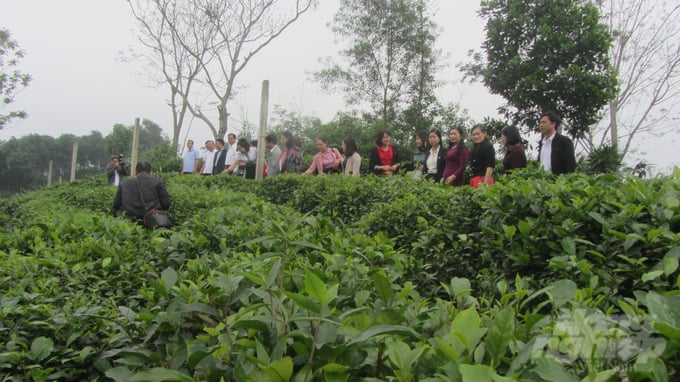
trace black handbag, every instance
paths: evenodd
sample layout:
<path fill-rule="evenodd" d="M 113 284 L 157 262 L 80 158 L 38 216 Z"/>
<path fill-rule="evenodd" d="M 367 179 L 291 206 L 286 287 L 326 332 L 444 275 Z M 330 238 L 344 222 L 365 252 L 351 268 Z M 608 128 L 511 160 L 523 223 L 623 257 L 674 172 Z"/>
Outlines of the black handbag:
<path fill-rule="evenodd" d="M 144 226 L 149 229 L 153 229 L 157 227 L 161 227 L 166 228 L 172 227 L 173 224 L 168 215 L 167 211 L 159 209 L 154 208 L 145 213 L 143 220 Z"/>
<path fill-rule="evenodd" d="M 142 203 L 147 211 L 143 217 L 143 224 L 146 228 L 150 229 L 154 229 L 158 227 L 166 228 L 170 228 L 173 224 L 166 210 L 155 208 L 148 209 L 144 200 L 143 194 L 140 187 L 138 178 L 136 178 L 136 182 L 138 190 Z"/>

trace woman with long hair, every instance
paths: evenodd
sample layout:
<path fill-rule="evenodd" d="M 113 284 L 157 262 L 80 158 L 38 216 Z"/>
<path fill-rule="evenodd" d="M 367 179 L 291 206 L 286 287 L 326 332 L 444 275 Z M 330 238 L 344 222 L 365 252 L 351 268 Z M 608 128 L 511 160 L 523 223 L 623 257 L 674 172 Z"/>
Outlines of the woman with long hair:
<path fill-rule="evenodd" d="M 320 137 L 316 139 L 316 144 L 318 152 L 314 157 L 310 166 L 302 175 L 316 174 L 321 175 L 329 173 L 339 173 L 342 162 L 342 156 L 336 148 L 329 147 L 326 137 Z"/>
<path fill-rule="evenodd" d="M 442 177 L 446 162 L 446 151 L 442 147 L 441 133 L 438 130 L 434 129 L 428 133 L 428 141 L 430 148 L 427 152 L 427 155 L 424 162 L 423 173 L 426 179 L 431 179 L 438 183 Z"/>
<path fill-rule="evenodd" d="M 487 185 L 494 185 L 493 173 L 495 165 L 495 150 L 489 140 L 486 128 L 482 125 L 478 124 L 473 127 L 471 131 L 473 145 L 470 151 L 470 161 L 472 172 L 472 177 L 470 180 L 470 184 L 473 188 L 477 188 L 480 184 Z"/>
<path fill-rule="evenodd" d="M 361 157 L 357 149 L 355 141 L 353 138 L 345 138 L 342 142 L 342 146 L 344 157 L 344 173 L 347 175 L 360 176 Z"/>
<path fill-rule="evenodd" d="M 504 173 L 508 173 L 513 170 L 519 168 L 523 168 L 527 166 L 527 160 L 524 146 L 522 143 L 519 131 L 515 126 L 508 125 L 503 128 L 501 137 L 502 141 L 506 148 L 506 153 L 503 160 Z"/>
<path fill-rule="evenodd" d="M 391 136 L 386 130 L 380 130 L 377 136 L 376 145 L 371 151 L 369 161 L 369 168 L 375 175 L 390 175 L 399 169 L 400 165 L 397 151 L 391 144 Z"/>
<path fill-rule="evenodd" d="M 299 146 L 296 145 L 296 140 L 290 131 L 286 130 L 281 135 L 281 142 L 284 147 L 281 153 L 279 164 L 281 174 L 282 173 L 298 173 L 301 171 L 302 157 L 302 152 Z"/>
<path fill-rule="evenodd" d="M 467 165 L 469 152 L 464 143 L 464 138 L 463 129 L 460 127 L 454 127 L 450 130 L 449 137 L 449 148 L 445 156 L 445 166 L 442 175 L 442 179 L 445 184 L 453 186 L 462 186 L 464 183 L 464 177 L 465 169 Z"/>
<path fill-rule="evenodd" d="M 423 168 L 425 160 L 428 154 L 430 147 L 428 143 L 428 133 L 424 130 L 417 130 L 414 136 L 415 140 L 416 149 L 412 155 L 412 158 L 409 170 L 415 170 L 423 172 Z"/>

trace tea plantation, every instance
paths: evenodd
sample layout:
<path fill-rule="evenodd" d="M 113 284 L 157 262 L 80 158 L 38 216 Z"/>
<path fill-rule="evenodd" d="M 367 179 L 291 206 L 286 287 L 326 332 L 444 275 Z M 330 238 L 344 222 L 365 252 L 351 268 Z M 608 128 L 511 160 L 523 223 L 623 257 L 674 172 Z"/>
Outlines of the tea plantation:
<path fill-rule="evenodd" d="M 114 189 L 101 178 L 65 184 L 0 200 L 0 381 L 472 381 L 678 381 L 680 377 L 680 175 L 646 180 L 613 176 L 589 177 L 578 174 L 557 178 L 526 170 L 481 189 L 444 187 L 403 177 L 369 178 L 280 176 L 255 182 L 228 177 L 164 176 L 173 201 L 170 213 L 177 225 L 169 230 L 149 231 L 111 213 Z"/>

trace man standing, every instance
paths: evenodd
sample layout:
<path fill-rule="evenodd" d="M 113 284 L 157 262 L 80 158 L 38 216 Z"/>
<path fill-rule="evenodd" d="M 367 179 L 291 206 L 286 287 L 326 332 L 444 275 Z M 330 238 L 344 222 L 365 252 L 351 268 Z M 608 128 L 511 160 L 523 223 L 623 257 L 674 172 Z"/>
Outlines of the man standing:
<path fill-rule="evenodd" d="M 114 198 L 113 207 L 115 211 L 124 213 L 126 217 L 136 221 L 141 222 L 146 212 L 154 208 L 166 210 L 170 207 L 171 200 L 163 181 L 153 176 L 152 168 L 150 162 L 139 162 L 136 166 L 136 170 L 137 176 L 126 180 L 121 183 Z"/>
<path fill-rule="evenodd" d="M 118 187 L 123 177 L 129 175 L 126 168 L 124 163 L 120 162 L 122 156 L 115 156 L 115 155 L 111 157 L 111 161 L 107 169 L 108 183 Z"/>
<path fill-rule="evenodd" d="M 216 148 L 217 149 L 215 154 L 213 172 L 213 176 L 221 173 L 225 171 L 226 155 L 227 151 L 224 146 L 226 144 L 222 138 L 218 138 L 215 142 Z"/>
<path fill-rule="evenodd" d="M 225 162 L 225 166 L 228 167 L 235 161 L 237 152 L 237 142 L 236 135 L 232 133 L 227 134 L 228 140 L 228 145 L 226 157 Z"/>
<path fill-rule="evenodd" d="M 274 176 L 280 173 L 279 163 L 281 155 L 281 150 L 277 144 L 276 137 L 273 135 L 269 135 L 265 137 L 266 146 L 269 150 L 269 154 L 266 160 L 267 170 L 267 176 Z"/>
<path fill-rule="evenodd" d="M 213 174 L 214 162 L 215 148 L 213 140 L 209 140 L 205 142 L 206 146 L 206 151 L 204 155 L 203 162 L 200 172 L 201 175 L 208 176 Z"/>
<path fill-rule="evenodd" d="M 576 167 L 576 162 L 574 152 L 574 147 L 572 141 L 567 137 L 556 132 L 560 122 L 560 118 L 555 112 L 544 112 L 541 117 L 539 126 L 542 133 L 542 138 L 539 144 L 539 159 L 542 165 L 545 169 L 553 174 L 558 175 L 575 172 Z"/>
<path fill-rule="evenodd" d="M 187 149 L 184 153 L 183 158 L 183 167 L 182 174 L 192 174 L 197 172 L 198 165 L 200 158 L 200 154 L 198 150 L 193 148 L 194 144 L 193 140 L 187 140 Z"/>

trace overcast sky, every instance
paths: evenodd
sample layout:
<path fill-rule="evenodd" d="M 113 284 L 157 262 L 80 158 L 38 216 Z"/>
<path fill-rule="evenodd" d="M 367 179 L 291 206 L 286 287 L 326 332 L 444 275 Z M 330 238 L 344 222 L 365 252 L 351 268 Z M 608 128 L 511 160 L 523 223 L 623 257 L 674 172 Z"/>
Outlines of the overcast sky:
<path fill-rule="evenodd" d="M 132 125 L 136 117 L 155 121 L 171 137 L 172 121 L 167 101 L 169 93 L 165 87 L 153 89 L 144 86 L 139 74 L 143 72 L 139 64 L 117 60 L 118 55 L 136 44 L 133 20 L 126 0 L 0 0 L 0 27 L 7 28 L 26 54 L 19 68 L 33 77 L 31 85 L 18 95 L 10 109 L 24 109 L 30 117 L 12 123 L 10 127 L 0 131 L 0 140 L 33 133 L 57 137 L 64 132 L 82 136 L 94 129 L 107 135 L 116 123 Z M 255 57 L 237 81 L 242 90 L 232 102 L 230 126 L 238 126 L 240 110 L 246 110 L 257 124 L 262 80 L 270 80 L 270 111 L 277 105 L 321 118 L 325 122 L 330 121 L 338 111 L 347 110 L 340 96 L 325 94 L 310 78 L 310 72 L 321 69 L 320 58 L 335 55 L 338 50 L 333 34 L 327 26 L 338 8 L 340 0 L 322 0 L 316 10 L 306 14 L 288 30 Z M 435 20 L 441 27 L 438 45 L 445 55 L 445 67 L 441 77 L 447 83 L 437 91 L 443 102 L 459 102 L 477 122 L 486 117 L 497 117 L 496 108 L 503 101 L 498 97 L 490 95 L 481 84 L 462 84 L 455 64 L 467 60 L 466 52 L 471 49 L 479 50 L 483 37 L 483 21 L 477 16 L 478 0 L 440 0 L 435 2 Z M 642 141 L 637 156 L 656 163 L 661 171 L 679 162 L 676 155 L 661 154 L 651 148 L 659 143 L 654 140 Z M 187 137 L 201 142 L 211 137 L 209 130 L 201 121 L 193 120 Z M 183 130 L 180 140 L 184 140 L 188 130 Z"/>

